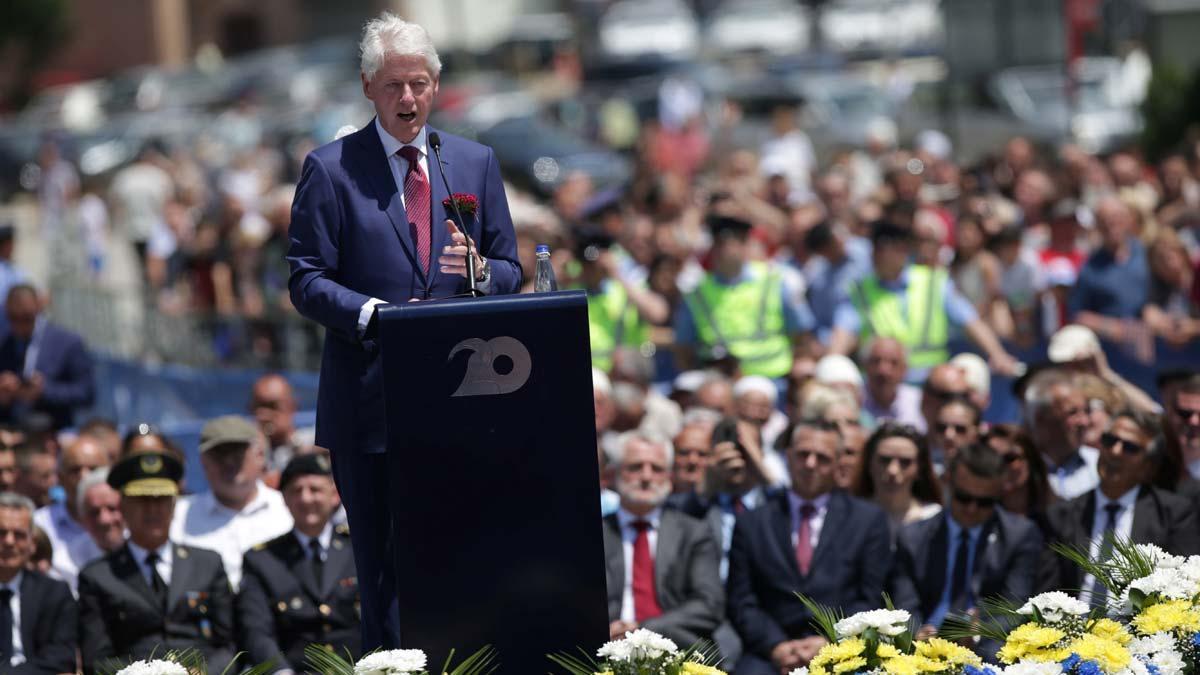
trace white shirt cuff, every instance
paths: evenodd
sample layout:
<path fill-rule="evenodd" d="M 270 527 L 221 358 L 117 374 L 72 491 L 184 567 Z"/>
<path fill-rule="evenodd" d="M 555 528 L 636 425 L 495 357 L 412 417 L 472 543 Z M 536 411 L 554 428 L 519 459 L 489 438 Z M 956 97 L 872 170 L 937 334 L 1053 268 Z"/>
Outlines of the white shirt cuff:
<path fill-rule="evenodd" d="M 357 328 L 358 337 L 362 339 L 365 335 L 366 330 L 376 306 L 387 302 L 376 298 L 372 298 L 366 302 L 361 307 L 358 319 Z"/>

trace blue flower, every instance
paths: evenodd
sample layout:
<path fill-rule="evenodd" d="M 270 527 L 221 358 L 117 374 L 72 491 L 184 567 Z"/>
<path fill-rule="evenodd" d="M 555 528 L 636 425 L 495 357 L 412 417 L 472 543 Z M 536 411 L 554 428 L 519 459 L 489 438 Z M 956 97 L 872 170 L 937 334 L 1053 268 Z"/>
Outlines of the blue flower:
<path fill-rule="evenodd" d="M 985 666 L 982 669 L 969 664 L 964 666 L 964 675 L 997 675 L 995 671 L 990 667 Z"/>
<path fill-rule="evenodd" d="M 1061 662 L 1062 669 L 1068 672 L 1075 668 L 1081 661 L 1081 657 L 1077 654 L 1073 653 Z"/>
<path fill-rule="evenodd" d="M 1103 675 L 1100 667 L 1098 663 L 1094 661 L 1089 660 L 1087 661 L 1082 661 L 1079 665 L 1076 671 L 1077 675 Z"/>
<path fill-rule="evenodd" d="M 1199 633 L 1194 634 L 1191 641 L 1192 642 L 1192 646 L 1196 647 L 1200 647 L 1200 631 Z"/>
<path fill-rule="evenodd" d="M 1154 664 L 1150 663 L 1145 663 L 1149 675 L 1160 675 L 1160 670 L 1158 666 Z"/>

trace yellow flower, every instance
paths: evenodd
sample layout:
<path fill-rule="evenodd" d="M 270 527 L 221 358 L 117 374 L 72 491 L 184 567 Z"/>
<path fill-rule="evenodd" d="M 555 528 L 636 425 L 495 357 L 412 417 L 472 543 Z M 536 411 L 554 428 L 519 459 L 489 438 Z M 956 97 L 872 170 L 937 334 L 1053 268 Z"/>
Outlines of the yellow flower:
<path fill-rule="evenodd" d="M 1137 616 L 1133 620 L 1134 627 L 1143 634 L 1148 635 L 1158 632 L 1185 631 L 1191 633 L 1200 631 L 1200 613 L 1193 609 L 1190 602 L 1186 600 L 1175 600 L 1156 604 L 1146 608 Z"/>
<path fill-rule="evenodd" d="M 890 675 L 921 675 L 922 671 L 922 663 L 923 659 L 914 655 L 901 655 L 884 661 L 882 665 L 885 671 Z"/>
<path fill-rule="evenodd" d="M 814 658 L 812 663 L 821 666 L 840 663 L 858 657 L 865 651 L 866 645 L 865 641 L 859 638 L 851 638 L 823 646 Z"/>
<path fill-rule="evenodd" d="M 725 672 L 711 666 L 689 661 L 682 664 L 681 672 L 685 675 L 727 675 Z"/>
<path fill-rule="evenodd" d="M 833 666 L 833 672 L 836 674 L 853 672 L 867 665 L 867 660 L 862 657 L 855 657 L 840 662 Z"/>
<path fill-rule="evenodd" d="M 894 658 L 900 656 L 901 654 L 900 650 L 893 645 L 886 643 L 880 643 L 876 650 L 876 656 L 881 659 L 885 659 Z"/>
<path fill-rule="evenodd" d="M 1053 648 L 1066 637 L 1064 632 L 1056 628 L 1045 626 L 1040 626 L 1035 623 L 1026 623 L 1013 630 L 1008 637 L 1005 644 L 998 653 L 1000 660 L 1008 664 L 1015 663 L 1023 658 L 1031 658 L 1039 661 L 1060 660 L 1052 657 L 1057 656 L 1058 649 Z"/>
<path fill-rule="evenodd" d="M 1091 627 L 1090 632 L 1099 637 L 1112 640 L 1122 645 L 1126 645 L 1132 640 L 1132 636 L 1123 625 L 1111 619 L 1103 618 L 1096 621 Z"/>
<path fill-rule="evenodd" d="M 1100 637 L 1093 634 L 1084 634 L 1070 644 L 1069 651 L 1079 655 L 1081 659 L 1096 661 L 1106 673 L 1115 673 L 1126 668 L 1132 659 L 1130 652 L 1117 641 Z"/>
<path fill-rule="evenodd" d="M 934 637 L 924 641 L 919 641 L 915 643 L 916 654 L 935 661 L 943 661 L 952 665 L 959 666 L 969 664 L 977 666 L 981 665 L 981 659 L 972 651 L 957 644 L 941 638 Z"/>

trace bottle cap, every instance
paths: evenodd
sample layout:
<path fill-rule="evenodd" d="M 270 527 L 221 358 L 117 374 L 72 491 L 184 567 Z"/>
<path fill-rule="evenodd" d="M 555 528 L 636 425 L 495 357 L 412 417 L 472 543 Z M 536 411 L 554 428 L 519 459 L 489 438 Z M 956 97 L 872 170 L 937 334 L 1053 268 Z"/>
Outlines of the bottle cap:
<path fill-rule="evenodd" d="M 549 253 L 550 249 L 548 245 L 544 244 L 538 244 L 536 247 L 535 253 Z"/>

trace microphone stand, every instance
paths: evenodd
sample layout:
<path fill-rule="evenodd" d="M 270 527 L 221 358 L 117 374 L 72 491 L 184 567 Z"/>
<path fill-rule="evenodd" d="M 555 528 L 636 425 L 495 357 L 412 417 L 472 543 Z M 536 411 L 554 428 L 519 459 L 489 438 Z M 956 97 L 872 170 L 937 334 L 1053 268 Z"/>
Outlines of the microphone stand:
<path fill-rule="evenodd" d="M 445 174 L 440 153 L 440 137 L 430 133 L 429 145 L 435 156 L 441 178 L 445 188 L 455 216 L 455 223 L 463 235 L 468 250 L 467 255 L 467 276 L 469 284 L 469 293 L 471 297 L 479 297 L 483 295 L 476 287 L 476 272 L 474 252 L 471 245 L 472 241 L 467 230 L 461 213 Z"/>

